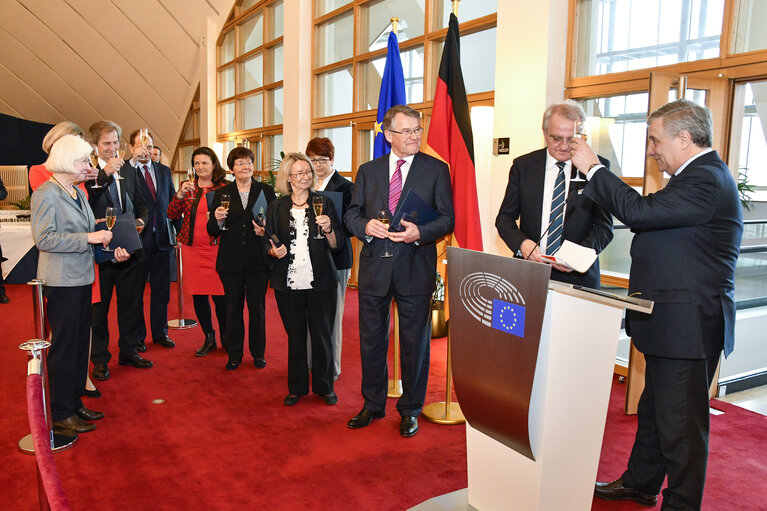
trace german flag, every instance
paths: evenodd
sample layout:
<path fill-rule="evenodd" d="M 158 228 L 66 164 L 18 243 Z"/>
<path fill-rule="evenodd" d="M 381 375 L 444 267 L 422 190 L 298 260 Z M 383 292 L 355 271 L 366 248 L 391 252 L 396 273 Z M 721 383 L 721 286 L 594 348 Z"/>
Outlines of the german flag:
<path fill-rule="evenodd" d="M 447 34 L 442 55 L 427 142 L 450 166 L 455 218 L 454 240 L 462 248 L 482 251 L 483 247 L 477 195 L 472 129 L 466 93 L 460 63 L 460 37 L 457 17 L 451 12 Z"/>

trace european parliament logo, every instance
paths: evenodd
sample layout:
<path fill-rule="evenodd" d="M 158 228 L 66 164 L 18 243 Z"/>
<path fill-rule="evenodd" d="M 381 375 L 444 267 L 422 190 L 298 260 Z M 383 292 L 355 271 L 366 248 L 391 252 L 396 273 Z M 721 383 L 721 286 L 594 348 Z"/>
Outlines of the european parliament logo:
<path fill-rule="evenodd" d="M 497 275 L 486 272 L 476 272 L 468 275 L 461 281 L 459 291 L 461 300 L 466 310 L 474 319 L 491 328 L 520 337 L 524 337 L 526 303 L 524 298 L 514 285 Z"/>

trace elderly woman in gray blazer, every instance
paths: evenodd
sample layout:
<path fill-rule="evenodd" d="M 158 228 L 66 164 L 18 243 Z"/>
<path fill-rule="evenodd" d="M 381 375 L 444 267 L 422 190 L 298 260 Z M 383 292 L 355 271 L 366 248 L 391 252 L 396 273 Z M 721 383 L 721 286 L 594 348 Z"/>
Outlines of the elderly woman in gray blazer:
<path fill-rule="evenodd" d="M 88 363 L 91 308 L 91 285 L 94 279 L 94 258 L 92 245 L 110 243 L 113 234 L 108 230 L 95 231 L 95 219 L 84 192 L 76 186 L 85 179 L 90 167 L 91 146 L 79 137 L 68 135 L 54 143 L 45 166 L 53 175 L 32 194 L 31 207 L 31 228 L 35 243 L 40 252 L 37 277 L 47 282 L 43 291 L 47 301 L 47 316 L 52 336 L 52 343 L 48 357 L 48 372 L 50 384 L 52 417 L 56 433 L 72 435 L 94 429 L 96 425 L 83 421 L 103 418 L 103 413 L 85 408 L 80 398 L 83 392 Z M 127 258 L 128 254 L 122 249 L 116 249 L 115 258 Z"/>

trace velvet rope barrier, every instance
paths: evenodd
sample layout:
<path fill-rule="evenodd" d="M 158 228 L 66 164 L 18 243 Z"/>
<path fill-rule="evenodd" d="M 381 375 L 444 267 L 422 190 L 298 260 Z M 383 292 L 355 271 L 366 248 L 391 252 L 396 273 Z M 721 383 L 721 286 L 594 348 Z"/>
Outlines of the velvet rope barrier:
<path fill-rule="evenodd" d="M 54 511 L 67 511 L 71 509 L 62 486 L 61 479 L 54 461 L 51 446 L 50 434 L 47 425 L 47 421 L 43 409 L 42 378 L 40 374 L 28 374 L 27 379 L 27 400 L 29 423 L 35 449 L 35 455 L 39 473 L 50 507 Z"/>

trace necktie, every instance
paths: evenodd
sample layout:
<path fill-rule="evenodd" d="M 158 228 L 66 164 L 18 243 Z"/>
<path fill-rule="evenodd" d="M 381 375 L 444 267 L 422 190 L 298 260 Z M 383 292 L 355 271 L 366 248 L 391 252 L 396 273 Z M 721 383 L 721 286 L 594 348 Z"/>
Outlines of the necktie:
<path fill-rule="evenodd" d="M 396 163 L 396 168 L 389 185 L 389 199 L 388 204 L 390 212 L 393 214 L 397 207 L 400 197 L 402 189 L 402 178 L 401 167 L 407 161 L 400 159 Z"/>
<path fill-rule="evenodd" d="M 113 176 L 110 182 L 107 187 L 110 198 L 112 202 L 112 206 L 117 209 L 118 215 L 123 213 L 122 209 L 118 190 L 116 182 Z"/>
<path fill-rule="evenodd" d="M 156 202 L 157 196 L 156 189 L 147 165 L 143 165 L 144 174 L 144 178 L 146 182 L 148 188 L 152 196 L 152 197 Z"/>
<path fill-rule="evenodd" d="M 546 254 L 550 255 L 556 252 L 562 243 L 565 189 L 565 177 L 564 172 L 565 162 L 557 162 L 556 164 L 559 169 L 556 179 L 552 195 L 551 210 L 549 219 L 550 223 L 546 250 Z"/>

